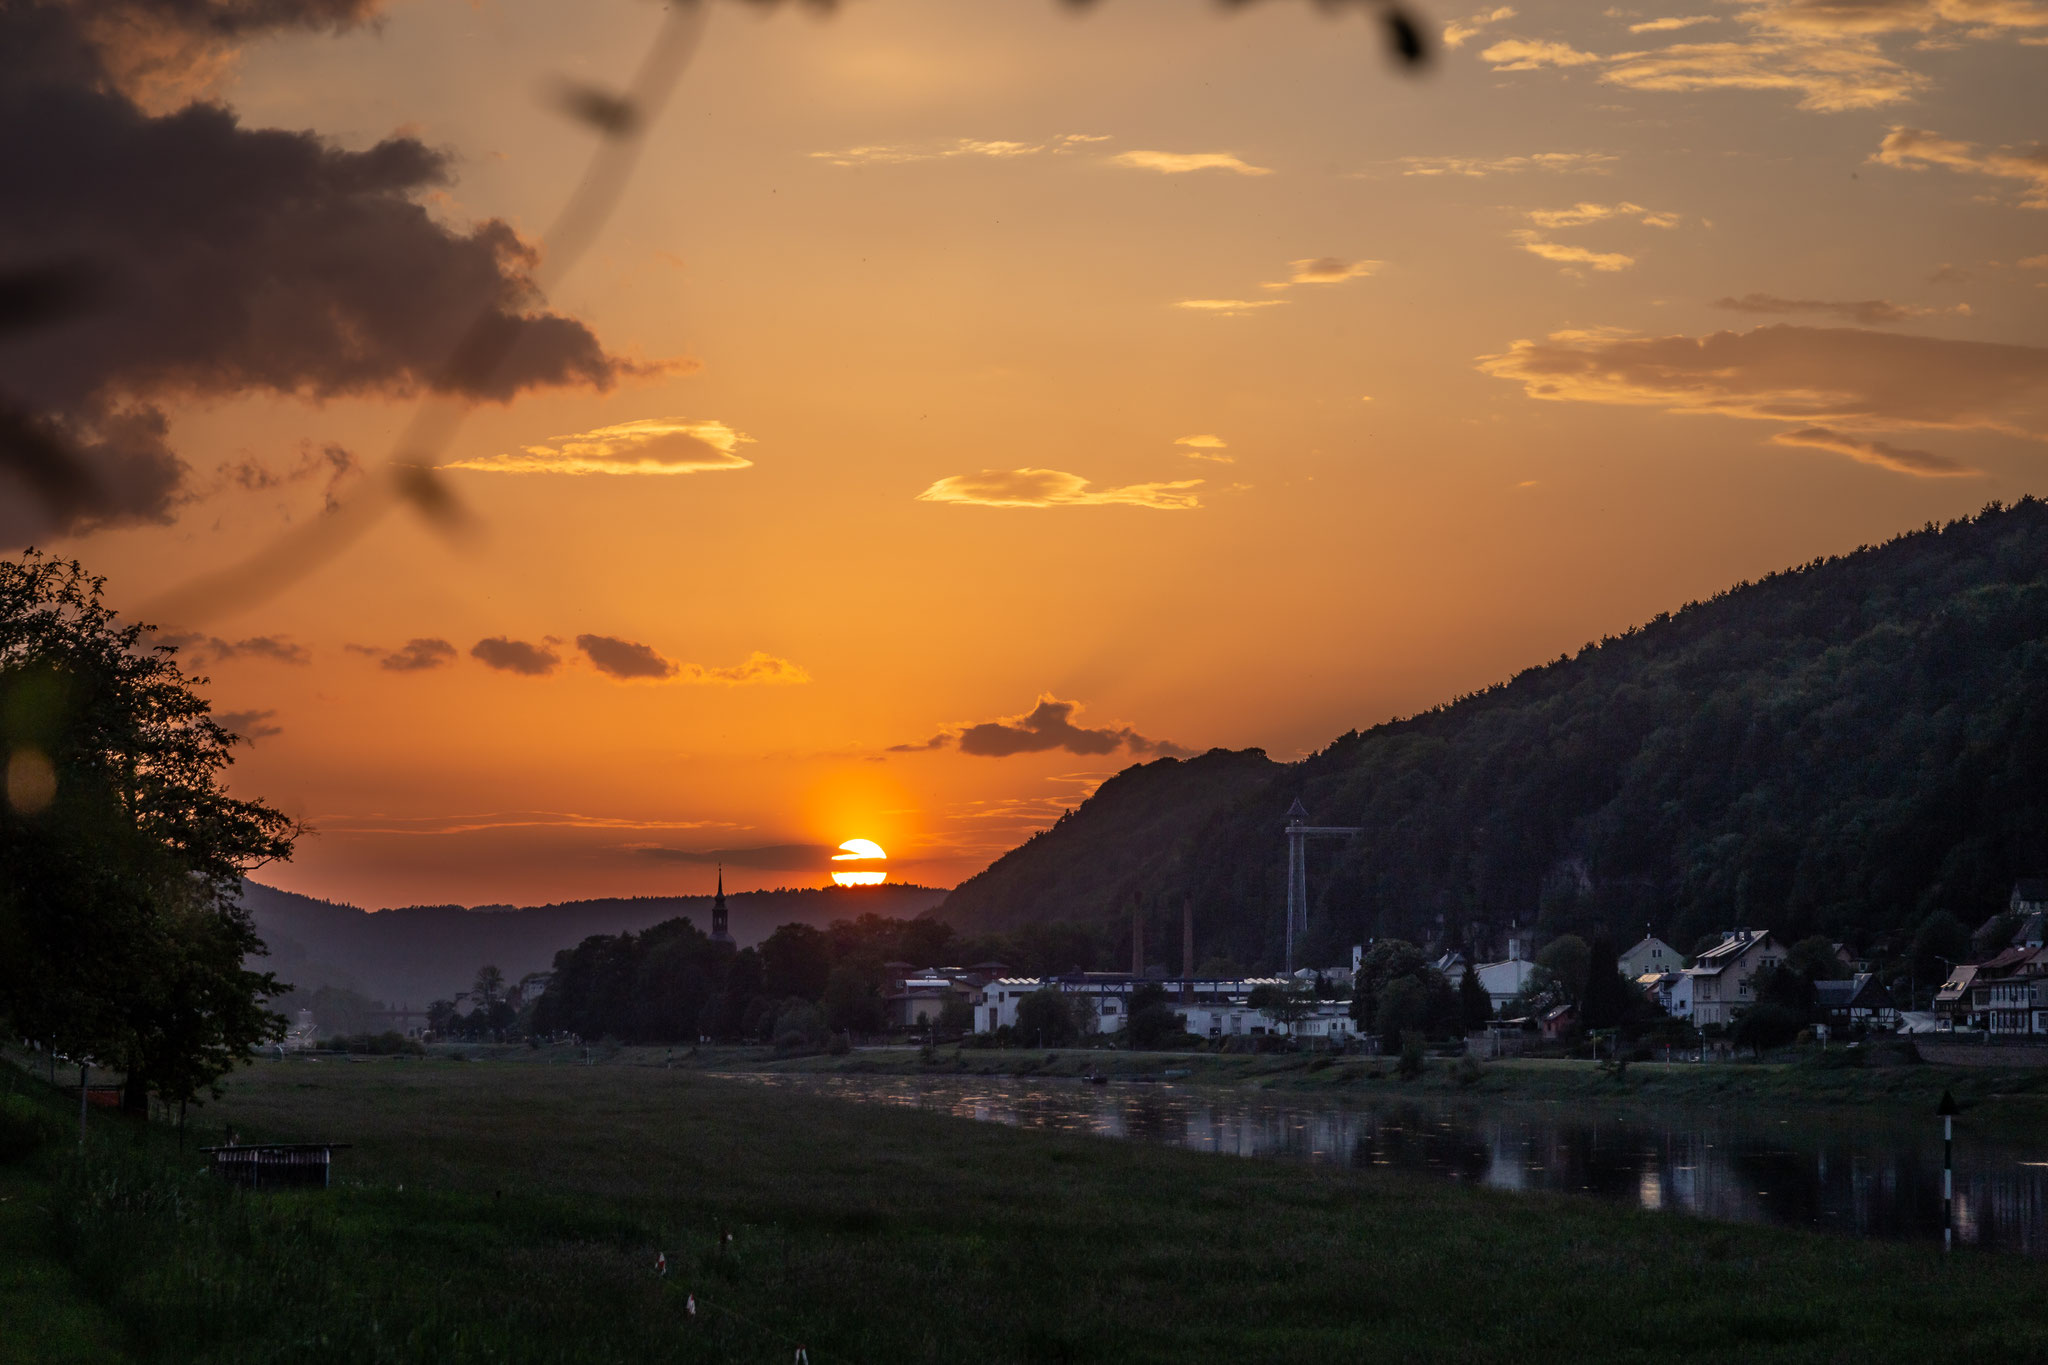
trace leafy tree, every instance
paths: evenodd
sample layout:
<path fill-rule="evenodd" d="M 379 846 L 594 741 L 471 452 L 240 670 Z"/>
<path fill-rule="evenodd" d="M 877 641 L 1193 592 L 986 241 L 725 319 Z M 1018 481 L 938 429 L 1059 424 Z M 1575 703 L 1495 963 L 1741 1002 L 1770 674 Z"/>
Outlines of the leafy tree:
<path fill-rule="evenodd" d="M 256 1045 L 282 1036 L 286 1022 L 261 1003 L 285 990 L 273 976 L 243 967 L 263 946 L 237 896 L 245 873 L 289 854 L 298 829 L 284 815 L 258 802 L 229 798 L 219 785 L 238 739 L 216 723 L 168 646 L 151 646 L 144 625 L 120 623 L 103 601 L 103 584 L 74 561 L 57 561 L 30 551 L 19 561 L 0 561 L 0 751 L 7 755 L 5 802 L 0 802 L 0 1029 L 124 1070 L 124 1107 L 140 1112 L 151 1094 L 180 1105 L 208 1091 Z"/>
<path fill-rule="evenodd" d="M 1536 965 L 1546 973 L 1549 981 L 1555 987 L 1559 1002 L 1580 1002 L 1584 1000 L 1591 962 L 1591 949 L 1585 940 L 1574 934 L 1565 934 L 1555 939 L 1537 955 Z"/>
<path fill-rule="evenodd" d="M 866 973 L 851 965 L 842 964 L 831 969 L 821 1000 L 827 1026 L 834 1031 L 845 1031 L 855 1034 L 873 1034 L 881 1031 L 885 1023 L 885 1007 L 879 992 Z"/>
<path fill-rule="evenodd" d="M 1920 980 L 1943 980 L 1947 969 L 1945 965 L 1969 960 L 1971 949 L 1971 932 L 1957 917 L 1945 910 L 1936 910 L 1923 919 L 1915 932 L 1910 949 L 1910 957 Z"/>
<path fill-rule="evenodd" d="M 1181 1042 L 1187 1033 L 1181 1017 L 1169 1002 L 1166 990 L 1157 984 L 1147 983 L 1137 987 L 1130 995 L 1126 1029 L 1131 1046 L 1138 1049 L 1157 1050 Z"/>
<path fill-rule="evenodd" d="M 1757 973 L 1752 985 L 1758 1003 L 1771 1005 L 1791 1016 L 1802 1026 L 1814 1021 L 1817 1015 L 1816 992 L 1813 979 L 1803 971 L 1794 969 L 1788 960 Z"/>
<path fill-rule="evenodd" d="M 1028 994 L 1017 1005 L 1016 1034 L 1029 1045 L 1053 1047 L 1072 1045 L 1080 1036 L 1075 1010 L 1063 992 L 1043 987 Z"/>
<path fill-rule="evenodd" d="M 801 998 L 815 1002 L 822 996 L 833 965 L 832 942 L 824 932 L 802 923 L 789 923 L 778 928 L 758 947 L 763 969 L 763 991 L 769 995 Z"/>
<path fill-rule="evenodd" d="M 1478 977 L 1476 969 L 1468 966 L 1460 981 L 1458 991 L 1460 1020 L 1467 1031 L 1485 1028 L 1495 1017 L 1491 998 Z"/>
<path fill-rule="evenodd" d="M 974 1007 L 964 999 L 957 997 L 948 997 L 942 1004 L 937 1023 L 939 1032 L 956 1035 L 971 1032 L 974 1026 Z"/>
<path fill-rule="evenodd" d="M 1423 1036 L 1433 1020 L 1431 993 L 1423 978 L 1415 976 L 1401 976 L 1389 983 L 1377 996 L 1373 1026 L 1388 1051 L 1399 1047 L 1405 1035 Z"/>
<path fill-rule="evenodd" d="M 1609 1029 L 1621 1025 L 1631 1017 L 1634 1000 L 1640 998 L 1633 984 L 1621 978 L 1614 941 L 1603 933 L 1589 945 L 1585 983 L 1581 1006 L 1581 1023 L 1588 1029 Z"/>
<path fill-rule="evenodd" d="M 1789 948 L 1782 965 L 1810 981 L 1842 979 L 1848 975 L 1848 970 L 1837 955 L 1833 943 L 1827 936 L 1816 934 L 1800 940 Z"/>
<path fill-rule="evenodd" d="M 502 971 L 496 965 L 486 965 L 478 969 L 472 988 L 473 993 L 482 1005 L 487 1006 L 501 999 L 504 995 L 505 981 Z"/>
<path fill-rule="evenodd" d="M 1757 1058 L 1766 1050 L 1793 1042 L 1805 1022 L 1796 1012 L 1778 1003 L 1761 1002 L 1748 1008 L 1735 1022 L 1730 1033 L 1731 1040 L 1738 1046 L 1750 1047 Z"/>
<path fill-rule="evenodd" d="M 1284 1032 L 1291 1035 L 1299 1023 L 1313 1012 L 1315 1005 L 1314 988 L 1292 983 L 1277 985 L 1261 985 L 1254 988 L 1247 997 L 1247 1006 L 1263 1013 Z"/>

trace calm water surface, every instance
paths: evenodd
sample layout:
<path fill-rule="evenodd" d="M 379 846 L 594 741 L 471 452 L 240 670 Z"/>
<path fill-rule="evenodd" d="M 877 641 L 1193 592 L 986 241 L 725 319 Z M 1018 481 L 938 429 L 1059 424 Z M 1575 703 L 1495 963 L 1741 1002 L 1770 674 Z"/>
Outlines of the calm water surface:
<path fill-rule="evenodd" d="M 751 1075 L 752 1082 L 864 1102 L 925 1108 L 987 1122 L 1177 1146 L 1207 1152 L 1398 1169 L 1502 1189 L 1566 1192 L 1720 1219 L 1813 1227 L 1856 1235 L 1940 1241 L 1942 1155 L 1938 1119 L 1914 1124 L 1838 1112 L 1807 1116 L 1633 1107 L 1622 1117 L 1602 1116 L 1583 1105 L 1339 1099 L 1134 1083 L 1089 1086 L 1070 1079 L 877 1077 Z M 1960 1242 L 2048 1257 L 2048 1133 L 2031 1142 L 1973 1136 L 1964 1120 L 1956 1139 L 1956 1232 Z"/>

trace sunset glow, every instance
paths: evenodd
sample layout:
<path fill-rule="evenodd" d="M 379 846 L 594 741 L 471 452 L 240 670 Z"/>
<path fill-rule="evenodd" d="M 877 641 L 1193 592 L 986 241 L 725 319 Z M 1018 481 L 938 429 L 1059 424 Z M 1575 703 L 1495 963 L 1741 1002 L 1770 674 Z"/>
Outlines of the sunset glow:
<path fill-rule="evenodd" d="M 230 779 L 313 830 L 270 876 L 283 888 L 370 905 L 514 902 L 704 890 L 882 879 L 831 850 L 834 831 L 865 827 L 889 840 L 891 881 L 953 886 L 1135 764 L 1249 745 L 1292 761 L 1351 729 L 1423 710 L 1739 581 L 2039 490 L 2048 410 L 2048 199 L 2038 6 L 1764 1 L 1723 8 L 1417 5 L 1434 57 L 1417 78 L 1389 63 L 1372 5 L 876 1 L 828 7 L 710 4 L 696 56 L 634 146 L 635 172 L 577 260 L 542 242 L 610 126 L 535 91 L 625 88 L 667 12 L 660 6 L 358 2 L 317 21 L 211 27 L 184 47 L 146 27 L 91 26 L 112 75 L 58 93 L 120 106 L 68 132 L 109 184 L 213 186 L 206 214 L 116 203 L 77 223 L 12 184 L 22 263 L 94 254 L 125 292 L 12 347 L 0 388 L 106 459 L 107 506 L 49 510 L 22 484 L 0 490 L 0 535 L 84 561 L 124 609 L 229 570 L 246 593 L 174 597 L 163 630 L 243 746 Z M 488 376 L 448 369 L 480 305 L 519 343 Z M 154 163 L 172 115 L 206 127 L 204 166 Z M 195 295 L 177 261 L 241 262 Z"/>

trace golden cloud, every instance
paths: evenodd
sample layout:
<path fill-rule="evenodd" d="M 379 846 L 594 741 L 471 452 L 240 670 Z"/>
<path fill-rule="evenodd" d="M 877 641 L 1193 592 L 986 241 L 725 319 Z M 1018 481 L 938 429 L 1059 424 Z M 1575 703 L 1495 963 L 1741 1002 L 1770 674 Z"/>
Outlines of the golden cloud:
<path fill-rule="evenodd" d="M 1128 505 L 1164 510 L 1192 510 L 1201 506 L 1196 490 L 1203 480 L 1179 480 L 1091 490 L 1087 479 L 1070 473 L 1037 468 L 982 471 L 977 474 L 949 476 L 935 482 L 918 495 L 918 500 L 965 505 L 1022 508 L 1098 505 Z"/>
<path fill-rule="evenodd" d="M 1680 17 L 1667 17 L 1629 25 L 1627 30 L 1633 34 L 1673 31 L 1700 25 L 1719 22 L 1719 16 L 1709 15 L 1696 15 Z"/>
<path fill-rule="evenodd" d="M 1396 159 L 1403 176 L 1452 176 L 1479 178 L 1494 174 L 1509 174 L 1532 170 L 1565 173 L 1584 173 L 1607 174 L 1609 166 L 1619 158 L 1612 154 L 1588 152 L 1569 153 L 1551 152 L 1491 158 L 1444 156 L 1435 157 L 1407 156 Z"/>
<path fill-rule="evenodd" d="M 1133 168 L 1154 170 L 1166 174 L 1179 174 L 1211 169 L 1228 171 L 1240 175 L 1261 176 L 1273 173 L 1270 169 L 1248 164 L 1232 153 L 1175 153 L 1152 150 L 1134 150 L 1108 158 L 1114 164 Z"/>
<path fill-rule="evenodd" d="M 1678 215 L 1652 211 L 1630 202 L 1624 201 L 1612 204 L 1581 202 L 1567 209 L 1553 210 L 1532 210 L 1527 213 L 1528 219 L 1537 226 L 1551 229 L 1578 226 L 1614 218 L 1636 218 L 1645 225 L 1662 228 L 1674 228 L 1680 220 Z"/>
<path fill-rule="evenodd" d="M 1253 310 L 1285 304 L 1286 300 L 1270 299 L 1253 301 L 1230 299 L 1189 299 L 1176 302 L 1175 306 L 1182 309 L 1205 312 L 1226 316 L 1234 315 Z"/>
<path fill-rule="evenodd" d="M 1511 234 L 1524 251 L 1550 261 L 1569 266 L 1584 265 L 1600 272 L 1616 272 L 1632 267 L 1637 258 L 1617 252 L 1597 252 L 1586 248 L 1553 242 L 1530 230 L 1519 230 Z"/>
<path fill-rule="evenodd" d="M 753 463 L 737 453 L 737 447 L 754 439 L 718 421 L 693 421 L 676 418 L 637 420 L 553 439 L 554 444 L 523 447 L 520 452 L 491 455 L 453 462 L 443 468 L 522 474 L 674 475 L 748 468 Z"/>
<path fill-rule="evenodd" d="M 1938 165 L 1954 171 L 2020 182 L 2023 208 L 2048 209 L 2048 147 L 2037 145 L 2020 152 L 2009 148 L 1981 151 L 1972 143 L 1945 138 L 1934 132 L 1894 125 L 1870 160 L 1899 169 L 1922 170 Z"/>
<path fill-rule="evenodd" d="M 1446 48 L 1456 49 L 1487 27 L 1514 17 L 1517 11 L 1507 5 L 1478 13 L 1461 20 L 1454 20 L 1446 24 L 1442 32 L 1442 42 Z"/>
<path fill-rule="evenodd" d="M 1190 457 L 1220 463 L 1234 463 L 1234 457 L 1223 453 L 1228 444 L 1221 438 L 1213 434 L 1195 434 L 1174 439 L 1174 444 L 1186 448 L 1184 453 Z"/>
<path fill-rule="evenodd" d="M 1771 324 L 1750 331 L 1652 337 L 1606 332 L 1559 332 L 1542 341 L 1518 340 L 1503 353 L 1479 358 L 1480 371 L 1522 385 L 1527 396 L 1540 400 L 1657 407 L 1676 413 L 1701 413 L 1863 430 L 1904 427 L 1988 431 L 2048 440 L 2048 348 L 1895 334 L 1859 328 Z"/>
<path fill-rule="evenodd" d="M 845 167 L 878 164 L 894 164 L 963 158 L 1008 159 L 1070 152 L 1081 146 L 1108 140 L 1108 135 L 1065 134 L 1040 142 L 1030 142 L 960 138 L 945 143 L 868 145 L 835 151 L 811 152 L 810 157 Z"/>
<path fill-rule="evenodd" d="M 1742 14 L 1743 19 L 1762 28 L 1825 35 L 1913 32 L 1926 33 L 1948 24 L 1965 27 L 1967 37 L 1992 37 L 2006 28 L 2030 29 L 2048 27 L 2048 6 L 2028 0 L 1774 0 Z"/>
<path fill-rule="evenodd" d="M 1883 441 L 1859 438 L 1821 427 L 1807 427 L 1792 431 L 1776 433 L 1771 439 L 1776 444 L 1817 448 L 1845 455 L 1860 462 L 1919 478 L 1971 477 L 1979 473 L 1949 457 L 1921 450 L 1902 448 Z"/>
<path fill-rule="evenodd" d="M 1384 262 L 1376 260 L 1346 261 L 1332 257 L 1299 259 L 1291 262 L 1292 272 L 1287 280 L 1267 283 L 1264 287 L 1271 289 L 1284 289 L 1292 285 L 1313 284 L 1332 284 L 1372 275 Z"/>
<path fill-rule="evenodd" d="M 1506 39 L 1494 44 L 1479 55 L 1497 71 L 1520 71 L 1537 70 L 1546 67 L 1570 67 L 1597 63 L 1604 60 L 1600 55 L 1575 49 L 1564 43 L 1545 40 Z"/>
<path fill-rule="evenodd" d="M 1763 293 L 1752 293 L 1739 297 L 1727 297 L 1714 301 L 1713 307 L 1742 313 L 1771 315 L 1822 314 L 1865 325 L 1882 325 L 1934 314 L 1942 310 L 1898 304 L 1886 299 L 1852 300 L 1837 301 L 1787 298 Z M 1966 314 L 1970 311 L 1966 303 L 1948 311 Z"/>

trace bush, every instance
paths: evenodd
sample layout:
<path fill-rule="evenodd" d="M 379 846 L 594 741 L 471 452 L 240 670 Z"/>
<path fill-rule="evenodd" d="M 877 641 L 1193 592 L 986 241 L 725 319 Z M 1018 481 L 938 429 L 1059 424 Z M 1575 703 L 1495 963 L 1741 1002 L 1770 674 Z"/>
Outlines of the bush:
<path fill-rule="evenodd" d="M 1484 1075 L 1484 1065 L 1472 1052 L 1466 1051 L 1452 1067 L 1453 1079 L 1460 1088 L 1468 1088 L 1476 1083 Z"/>
<path fill-rule="evenodd" d="M 1397 1068 L 1399 1075 L 1404 1079 L 1415 1079 L 1421 1075 L 1425 1067 L 1425 1040 L 1420 1032 L 1409 1030 L 1402 1035 L 1399 1060 Z"/>
<path fill-rule="evenodd" d="M 25 1161 L 45 1144 L 58 1140 L 62 1136 L 63 1125 L 57 1118 L 22 1095 L 0 1096 L 0 1165 Z"/>

